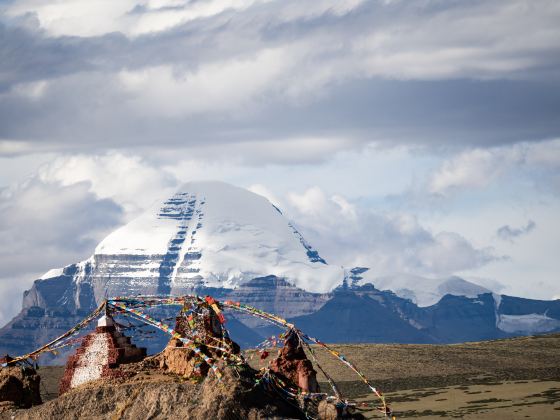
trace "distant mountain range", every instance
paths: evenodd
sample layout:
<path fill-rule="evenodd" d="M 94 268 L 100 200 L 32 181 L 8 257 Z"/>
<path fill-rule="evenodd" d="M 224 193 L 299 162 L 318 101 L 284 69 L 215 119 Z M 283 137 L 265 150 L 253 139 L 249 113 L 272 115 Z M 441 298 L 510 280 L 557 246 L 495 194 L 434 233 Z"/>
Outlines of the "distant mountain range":
<path fill-rule="evenodd" d="M 127 296 L 139 294 L 210 294 L 218 298 L 241 301 L 288 318 L 309 334 L 330 342 L 446 343 L 500 338 L 515 335 L 560 331 L 560 301 L 541 301 L 493 294 L 490 290 L 456 277 L 436 280 L 407 275 L 373 278 L 367 267 L 344 268 L 328 264 L 291 223 L 266 199 L 249 191 L 220 182 L 198 182 L 184 185 L 175 195 L 149 209 L 141 216 L 107 236 L 89 259 L 60 269 L 51 270 L 34 282 L 33 287 L 24 293 L 22 312 L 0 330 L 0 352 L 14 354 L 25 353 L 70 328 L 108 296 Z M 239 316 L 228 321 L 233 337 L 246 346 L 254 345 L 272 332 L 269 326 Z M 161 343 L 148 343 L 155 351 Z"/>

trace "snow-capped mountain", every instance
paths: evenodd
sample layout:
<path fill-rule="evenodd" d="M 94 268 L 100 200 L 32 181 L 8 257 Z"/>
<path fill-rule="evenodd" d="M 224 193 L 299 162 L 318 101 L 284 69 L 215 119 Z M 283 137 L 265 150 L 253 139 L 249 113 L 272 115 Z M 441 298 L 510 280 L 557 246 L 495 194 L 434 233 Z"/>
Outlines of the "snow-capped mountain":
<path fill-rule="evenodd" d="M 97 246 L 92 257 L 76 266 L 75 282 L 79 288 L 91 288 L 98 303 L 104 296 L 130 295 L 139 293 L 182 294 L 200 287 L 208 287 L 233 289 L 256 277 L 272 275 L 285 279 L 288 283 L 311 292 L 328 292 L 343 282 L 343 268 L 328 265 L 284 216 L 265 198 L 249 191 L 220 182 L 196 182 L 186 184 L 174 195 L 163 202 L 157 203 L 137 218 L 109 235 Z M 43 276 L 43 280 L 60 276 L 62 270 L 51 270 Z"/>
<path fill-rule="evenodd" d="M 459 278 L 431 279 L 407 275 L 375 278 L 367 267 L 344 268 L 328 264 L 276 207 L 263 197 L 243 189 L 219 182 L 197 182 L 184 185 L 176 194 L 157 203 L 136 219 L 107 236 L 87 260 L 45 273 L 24 295 L 22 312 L 0 330 L 0 351 L 20 354 L 36 347 L 73 326 L 108 296 L 144 294 L 211 294 L 217 298 L 241 301 L 292 320 L 312 334 L 331 341 L 348 342 L 453 342 L 497 338 L 518 334 L 560 330 L 560 301 L 540 301 L 495 295 L 488 290 Z M 242 334 L 246 344 L 254 344 L 271 332 L 256 324 L 248 324 L 252 330 L 242 326 L 239 319 L 230 324 L 232 332 Z"/>
<path fill-rule="evenodd" d="M 462 296 L 474 298 L 481 294 L 488 293 L 492 293 L 489 289 L 455 276 L 438 279 L 428 278 L 410 274 L 398 274 L 387 276 L 376 276 L 371 273 L 369 268 L 365 267 L 355 267 L 346 271 L 345 278 L 345 282 L 353 287 L 373 284 L 378 289 L 391 291 L 401 298 L 408 299 L 420 307 L 427 307 L 436 304 L 446 295 Z"/>
<path fill-rule="evenodd" d="M 399 296 L 404 298 L 409 299 L 420 307 L 425 307 L 433 305 L 440 301 L 445 295 L 466 296 L 472 298 L 484 293 L 491 293 L 490 290 L 478 285 L 455 276 L 441 279 L 434 279 L 407 274 L 401 274 L 397 275 L 378 277 L 373 280 L 366 278 L 359 284 L 364 284 L 368 282 L 374 283 L 377 288 L 383 290 L 390 290 Z"/>

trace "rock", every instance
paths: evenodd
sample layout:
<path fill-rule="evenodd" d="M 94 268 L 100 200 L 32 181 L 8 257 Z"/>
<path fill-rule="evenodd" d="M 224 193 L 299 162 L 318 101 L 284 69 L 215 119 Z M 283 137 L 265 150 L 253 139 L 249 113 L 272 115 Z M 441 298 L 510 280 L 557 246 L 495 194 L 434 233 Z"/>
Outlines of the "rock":
<path fill-rule="evenodd" d="M 209 358 L 217 362 L 223 357 L 223 352 L 214 347 L 221 347 L 228 348 L 234 356 L 240 353 L 240 348 L 236 343 L 224 335 L 220 322 L 224 320 L 218 309 L 218 314 L 209 302 L 214 302 L 212 298 L 207 297 L 207 302 L 197 304 L 195 311 L 189 313 L 189 308 L 184 308 L 176 319 L 175 331 L 183 337 L 189 337 L 194 338 L 201 352 Z M 189 347 L 184 346 L 183 342 L 176 338 L 171 338 L 168 344 L 159 357 L 161 369 L 177 374 L 189 379 L 206 377 L 210 368 L 206 362 Z"/>
<path fill-rule="evenodd" d="M 360 413 L 356 413 L 354 407 L 346 405 L 339 402 L 327 400 L 323 400 L 319 402 L 317 409 L 317 418 L 320 420 L 335 420 L 344 419 L 365 420 L 365 417 Z"/>
<path fill-rule="evenodd" d="M 304 351 L 298 336 L 292 329 L 285 339 L 283 348 L 279 350 L 277 358 L 271 361 L 270 368 L 272 371 L 285 377 L 305 391 L 312 393 L 320 392 L 319 386 L 316 377 L 316 372 L 313 368 L 312 362 L 307 357 Z"/>
<path fill-rule="evenodd" d="M 4 407 L 10 406 L 14 406 L 26 408 L 34 405 L 41 404 L 40 389 L 40 377 L 32 367 L 14 366 L 12 367 L 4 367 L 0 368 L 0 401 Z"/>
<path fill-rule="evenodd" d="M 335 420 L 339 418 L 338 412 L 335 405 L 327 400 L 324 400 L 319 403 L 318 408 L 318 417 L 322 420 Z"/>
<path fill-rule="evenodd" d="M 40 406 L 25 410 L 19 410 L 16 415 L 16 419 L 33 420 L 55 419 L 59 420 L 82 419 L 129 419 L 133 420 L 146 418 L 155 419 L 181 418 L 188 420 L 211 419 L 221 420 L 238 419 L 305 419 L 303 413 L 285 400 L 268 392 L 263 388 L 255 385 L 255 371 L 248 367 L 238 369 L 226 368 L 219 380 L 212 374 L 198 384 L 180 380 L 174 375 L 163 375 L 155 371 L 146 379 L 130 378 L 123 380 L 105 378 L 71 390 L 63 395 Z M 133 368 L 134 364 L 126 367 Z M 138 369 L 142 369 L 139 362 Z"/>
<path fill-rule="evenodd" d="M 206 363 L 202 364 L 196 359 L 194 351 L 186 347 L 184 347 L 182 342 L 177 339 L 171 339 L 168 345 L 159 357 L 160 362 L 159 367 L 163 370 L 175 373 L 186 378 L 191 378 L 195 376 L 206 376 L 209 368 Z"/>

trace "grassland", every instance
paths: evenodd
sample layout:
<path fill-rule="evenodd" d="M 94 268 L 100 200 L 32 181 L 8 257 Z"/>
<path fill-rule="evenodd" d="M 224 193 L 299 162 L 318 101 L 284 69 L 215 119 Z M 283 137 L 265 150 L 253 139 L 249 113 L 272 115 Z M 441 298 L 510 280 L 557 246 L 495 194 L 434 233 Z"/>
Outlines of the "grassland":
<path fill-rule="evenodd" d="M 440 419 L 444 418 L 485 419 L 560 419 L 560 334 L 451 345 L 351 344 L 331 346 L 358 367 L 375 386 L 384 391 L 398 418 Z M 315 347 L 319 362 L 331 375 L 347 398 L 363 403 L 375 403 L 376 400 L 356 375 L 331 355 L 320 348 Z M 56 397 L 58 384 L 63 368 L 59 367 L 41 367 L 43 399 L 47 400 Z M 264 367 L 275 354 L 273 349 L 267 360 L 261 360 L 258 356 L 250 359 L 254 367 Z M 366 409 L 363 414 L 370 418 L 380 418 L 374 409 Z M 329 389 L 325 377 L 318 375 L 322 388 Z"/>
<path fill-rule="evenodd" d="M 560 419 L 560 334 L 451 345 L 351 344 L 331 346 L 358 367 L 375 386 L 384 391 L 399 418 L 420 418 L 425 419 L 440 418 L 515 419 L 537 418 L 542 419 Z M 317 348 L 316 354 L 321 365 L 331 374 L 346 397 L 362 402 L 371 403 L 376 402 L 365 385 L 345 366 L 329 354 Z M 266 365 L 266 361 L 254 357 L 252 362 L 257 367 Z M 329 389 L 325 378 L 319 375 L 323 389 Z M 376 412 L 371 410 L 364 413 L 368 417 L 376 418 Z"/>

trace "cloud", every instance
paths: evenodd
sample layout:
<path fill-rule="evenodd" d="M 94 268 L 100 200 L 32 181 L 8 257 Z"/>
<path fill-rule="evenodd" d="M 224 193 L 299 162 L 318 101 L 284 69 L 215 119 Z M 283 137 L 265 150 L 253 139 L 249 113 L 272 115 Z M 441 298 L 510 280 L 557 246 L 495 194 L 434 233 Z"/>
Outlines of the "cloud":
<path fill-rule="evenodd" d="M 556 197 L 560 189 L 560 84 L 559 3 L 526 0 L 469 2 L 429 0 L 423 2 L 342 0 L 261 0 L 133 0 L 111 1 L 59 0 L 14 0 L 0 5 L 0 160 L 41 162 L 40 155 L 59 155 L 59 160 L 41 168 L 27 185 L 50 193 L 44 205 L 60 203 L 85 213 L 78 196 L 113 222 L 128 220 L 160 193 L 164 194 L 180 181 L 217 178 L 242 185 L 254 185 L 253 189 L 274 198 L 301 226 L 308 239 L 334 261 L 372 266 L 380 272 L 397 271 L 442 274 L 487 264 L 495 258 L 495 251 L 454 232 L 456 227 L 426 229 L 422 212 L 434 211 L 426 202 L 448 205 L 457 193 L 479 190 L 485 204 L 498 202 L 506 190 L 533 192 L 518 201 Z M 396 196 L 410 185 L 420 190 L 407 206 L 385 200 L 384 195 Z M 13 202 L 33 206 L 23 198 L 32 192 L 21 184 Z M 407 158 L 384 159 L 383 150 L 406 150 Z M 6 230 L 17 243 L 28 239 L 15 237 L 16 227 Z M 488 228 L 490 234 L 504 221 L 497 221 Z M 416 217 L 401 209 L 415 206 Z M 86 238 L 82 240 L 83 250 L 93 243 Z M 464 200 L 468 212 L 475 205 Z M 18 215 L 17 206 L 6 216 Z M 50 232 L 55 242 L 63 239 Z M 391 214 L 380 210 L 391 206 Z"/>
<path fill-rule="evenodd" d="M 520 156 L 517 156 L 517 150 L 501 149 L 490 150 L 486 149 L 476 149 L 464 152 L 443 163 L 443 165 L 432 176 L 429 187 L 429 192 L 433 194 L 445 194 L 452 190 L 463 188 L 478 188 L 486 186 L 508 169 L 511 164 L 520 160 Z"/>
<path fill-rule="evenodd" d="M 261 184 L 254 184 L 246 188 L 250 191 L 254 193 L 262 196 L 269 200 L 272 204 L 278 207 L 281 200 L 271 191 L 265 186 Z"/>
<path fill-rule="evenodd" d="M 157 199 L 170 193 L 178 184 L 177 178 L 165 171 L 157 168 L 139 157 L 113 152 L 100 155 L 74 155 L 60 156 L 40 166 L 37 172 L 24 181 L 0 190 L 0 308 L 0 324 L 7 322 L 20 308 L 22 292 L 30 287 L 32 282 L 49 269 L 59 267 L 78 262 L 90 256 L 97 245 L 106 235 L 125 223 Z"/>
<path fill-rule="evenodd" d="M 310 242 L 330 263 L 348 266 L 367 266 L 376 275 L 386 275 L 398 273 L 409 273 L 437 277 L 451 275 L 460 271 L 477 268 L 499 259 L 491 248 L 476 248 L 459 234 L 452 232 L 433 232 L 422 226 L 413 215 L 402 213 L 384 214 L 352 203 L 340 195 L 327 195 L 320 187 L 312 187 L 301 193 L 290 193 L 282 207 Z"/>
<path fill-rule="evenodd" d="M 209 64 L 195 71 L 179 72 L 168 66 L 160 66 L 134 71 L 123 71 L 119 73 L 120 84 L 124 87 L 124 91 L 130 95 L 129 102 L 136 112 L 169 117 L 228 111 L 234 114 L 245 112 L 258 95 L 266 94 L 269 87 L 275 88 L 274 81 L 282 74 L 286 66 L 290 65 L 289 56 L 280 49 L 261 51 L 254 56 L 233 60 L 227 60 Z"/>
<path fill-rule="evenodd" d="M 54 3 L 47 1 L 21 0 L 13 3 L 8 9 L 8 15 L 15 16 L 30 13 L 34 13 L 44 29 L 52 36 L 61 36 L 65 35 L 86 37 L 104 34 L 110 32 L 122 32 L 132 36 L 164 31 L 174 27 L 197 19 L 214 16 L 226 11 L 239 12 L 255 4 L 267 2 L 255 0 L 211 0 L 202 2 L 181 0 L 123 0 L 116 4 L 110 0 L 100 0 L 93 2 L 85 0 L 65 0 Z"/>
<path fill-rule="evenodd" d="M 500 178 L 528 173 L 538 188 L 546 188 L 557 191 L 560 186 L 560 139 L 531 143 L 521 143 L 512 145 L 489 148 L 476 148 L 462 152 L 443 162 L 439 168 L 433 172 L 428 183 L 428 193 L 445 196 L 461 190 L 486 188 Z"/>
<path fill-rule="evenodd" d="M 558 137 L 560 126 L 555 111 L 560 103 L 557 86 L 558 44 L 560 7 L 550 2 L 538 5 L 522 0 L 506 3 L 498 1 L 468 3 L 357 1 L 268 1 L 216 0 L 208 2 L 170 1 L 106 2 L 61 1 L 57 2 L 19 0 L 6 5 L 0 23 L 0 138 L 50 150 L 69 152 L 97 150 L 107 147 L 218 147 L 306 138 L 342 138 L 354 149 L 368 142 L 433 145 L 492 145 Z"/>
<path fill-rule="evenodd" d="M 124 154 L 117 152 L 110 152 L 100 155 L 71 155 L 59 157 L 39 168 L 37 176 L 39 180 L 45 183 L 57 183 L 63 186 L 70 186 L 86 181 L 90 192 L 100 199 L 110 199 L 122 207 L 128 219 L 136 215 L 151 204 L 154 200 L 171 192 L 178 186 L 178 181 L 173 175 L 164 170 L 156 168 L 138 156 Z"/>
<path fill-rule="evenodd" d="M 508 225 L 501 226 L 496 232 L 497 236 L 501 239 L 505 241 L 514 242 L 514 240 L 521 236 L 527 235 L 536 228 L 536 224 L 533 220 L 529 220 L 526 226 L 518 228 L 513 228 Z"/>
<path fill-rule="evenodd" d="M 256 0 L 215 0 L 207 2 L 175 1 L 170 2 L 122 1 L 117 7 L 110 1 L 62 1 L 58 2 L 19 0 L 6 7 L 6 16 L 15 20 L 34 15 L 37 24 L 49 38 L 79 37 L 90 39 L 117 32 L 127 35 L 128 39 L 145 41 L 148 36 L 157 43 L 170 38 L 181 39 L 191 29 L 211 35 L 228 46 L 234 54 L 250 46 L 253 52 L 280 45 L 305 46 L 307 59 L 319 59 L 329 66 L 359 76 L 374 76 L 427 79 L 472 77 L 485 79 L 504 75 L 523 76 L 527 71 L 544 70 L 547 57 L 543 52 L 557 49 L 556 37 L 559 31 L 555 25 L 560 9 L 557 5 L 551 3 L 536 5 L 528 0 L 517 0 L 507 4 L 497 1 L 470 3 L 448 2 L 445 6 L 435 0 L 421 3 L 350 0 L 341 0 L 335 5 L 327 0 L 317 0 L 313 2 Z M 213 42 L 207 37 L 196 37 L 197 44 Z M 522 35 L 516 29 L 523 24 L 528 31 Z M 199 48 L 192 53 L 206 55 Z M 481 33 L 481 25 L 489 29 Z"/>
<path fill-rule="evenodd" d="M 21 293 L 30 286 L 32 281 L 50 268 L 62 266 L 79 261 L 87 257 L 100 239 L 123 222 L 123 209 L 110 199 L 99 199 L 91 192 L 87 182 L 80 182 L 65 187 L 57 183 L 45 183 L 35 177 L 18 186 L 2 190 L 0 197 L 0 265 L 2 269 L 0 274 L 1 302 L 4 309 L 0 312 L 0 316 L 13 315 L 20 304 Z M 1 324 L 8 319 L 0 319 Z"/>

